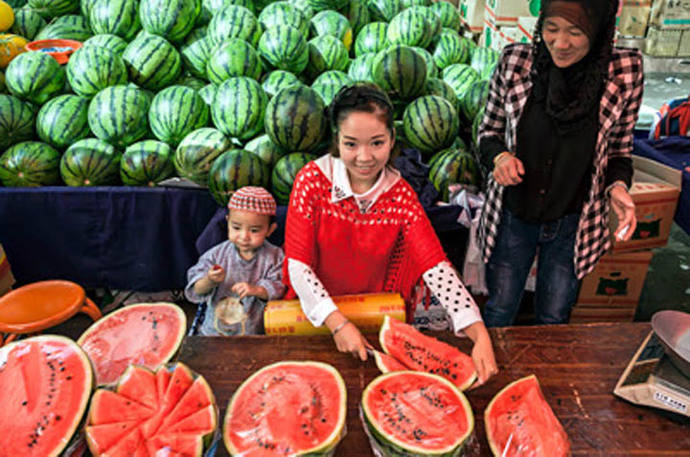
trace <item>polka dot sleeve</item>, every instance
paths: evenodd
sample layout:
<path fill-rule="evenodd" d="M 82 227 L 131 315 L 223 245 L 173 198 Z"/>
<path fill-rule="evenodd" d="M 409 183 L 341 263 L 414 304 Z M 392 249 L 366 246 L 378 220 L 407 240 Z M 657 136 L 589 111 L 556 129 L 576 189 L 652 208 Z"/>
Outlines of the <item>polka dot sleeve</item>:
<path fill-rule="evenodd" d="M 463 329 L 472 324 L 482 320 L 479 309 L 471 295 L 462 283 L 451 264 L 447 261 L 443 261 L 425 272 L 423 278 L 426 284 L 434 295 L 445 309 L 451 319 L 455 333 L 460 334 Z"/>
<path fill-rule="evenodd" d="M 337 307 L 322 283 L 311 268 L 302 262 L 289 257 L 288 262 L 288 272 L 291 285 L 299 298 L 302 309 L 309 320 L 315 327 L 321 326 L 328 315 L 337 310 Z"/>

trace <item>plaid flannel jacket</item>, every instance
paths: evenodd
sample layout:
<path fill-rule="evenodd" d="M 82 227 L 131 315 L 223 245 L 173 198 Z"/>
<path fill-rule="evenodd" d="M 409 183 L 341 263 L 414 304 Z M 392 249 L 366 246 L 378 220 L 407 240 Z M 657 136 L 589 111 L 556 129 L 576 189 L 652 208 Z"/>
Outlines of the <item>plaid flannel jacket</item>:
<path fill-rule="evenodd" d="M 594 167 L 589 194 L 583 206 L 576 237 L 574 259 L 575 273 L 579 279 L 591 272 L 599 259 L 611 246 L 609 231 L 609 203 L 605 193 L 605 177 L 608 160 L 612 157 L 630 157 L 633 145 L 633 131 L 642 99 L 643 85 L 642 57 L 638 50 L 614 48 L 609 68 L 609 72 L 599 110 L 599 125 L 594 158 Z M 531 44 L 512 44 L 504 48 L 496 70 L 491 79 L 487 104 L 479 131 L 479 139 L 494 135 L 504 139 L 509 150 L 515 150 L 517 124 L 532 88 L 531 75 L 533 52 Z M 478 234 L 478 239 L 484 262 L 488 262 L 495 244 L 502 211 L 503 186 L 496 183 L 489 172 L 487 195 L 480 219 Z"/>

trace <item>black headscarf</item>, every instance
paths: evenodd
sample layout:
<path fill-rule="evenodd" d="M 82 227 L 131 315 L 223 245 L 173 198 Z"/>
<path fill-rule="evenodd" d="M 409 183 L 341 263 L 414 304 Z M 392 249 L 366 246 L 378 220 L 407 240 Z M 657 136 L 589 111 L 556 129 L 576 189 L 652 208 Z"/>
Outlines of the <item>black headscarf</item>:
<path fill-rule="evenodd" d="M 579 2 L 590 18 L 596 18 L 598 29 L 589 51 L 583 59 L 567 68 L 559 68 L 554 64 L 550 54 L 542 38 L 542 32 L 546 11 L 552 0 L 542 0 L 541 12 L 537 22 L 533 43 L 535 59 L 532 71 L 533 75 L 535 96 L 539 99 L 545 100 L 546 111 L 556 122 L 557 127 L 561 134 L 580 130 L 589 126 L 596 117 L 604 86 L 612 53 L 616 14 L 619 0 L 565 0 Z"/>

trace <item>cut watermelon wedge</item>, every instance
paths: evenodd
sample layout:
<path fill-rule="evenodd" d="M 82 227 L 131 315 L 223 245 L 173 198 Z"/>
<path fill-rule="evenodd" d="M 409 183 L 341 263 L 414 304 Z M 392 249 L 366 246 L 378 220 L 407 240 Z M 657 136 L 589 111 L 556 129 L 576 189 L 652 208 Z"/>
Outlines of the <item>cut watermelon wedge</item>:
<path fill-rule="evenodd" d="M 393 357 L 387 354 L 383 353 L 379 351 L 373 351 L 374 356 L 376 364 L 379 369 L 382 373 L 394 372 L 395 371 L 405 371 L 410 369 L 408 368 Z"/>
<path fill-rule="evenodd" d="M 58 456 L 68 445 L 84 415 L 93 386 L 93 372 L 88 358 L 82 349 L 70 339 L 61 336 L 43 335 L 18 341 L 0 348 L 0 444 L 0 456 L 51 457 Z"/>
<path fill-rule="evenodd" d="M 93 455 L 100 457 L 140 456 L 170 456 L 174 455 L 201 456 L 210 442 L 218 422 L 217 406 L 212 391 L 203 377 L 196 375 L 183 364 L 179 363 L 171 366 L 164 366 L 154 373 L 143 367 L 131 365 L 122 376 L 117 386 L 98 390 L 93 397 L 86 434 L 87 442 Z M 168 375 L 159 374 L 167 370 Z"/>
<path fill-rule="evenodd" d="M 362 411 L 367 429 L 375 438 L 388 455 L 403 456 L 461 456 L 465 442 L 474 430 L 474 417 L 470 406 L 464 395 L 454 384 L 439 376 L 417 371 L 400 371 L 380 375 L 366 387 L 362 395 Z"/>
<path fill-rule="evenodd" d="M 537 457 L 563 457 L 570 454 L 570 445 L 565 431 L 545 399 L 541 390 L 536 376 L 532 375 L 520 379 L 506 386 L 491 400 L 484 413 L 487 439 L 494 455 L 501 456 L 510 438 L 510 443 L 505 457 L 523 456 L 527 455 Z"/>
<path fill-rule="evenodd" d="M 234 394 L 227 409 L 223 427 L 223 439 L 231 456 L 289 456 L 323 455 L 335 448 L 343 435 L 346 415 L 346 391 L 343 379 L 334 367 L 320 362 L 299 362 L 290 361 L 272 364 L 261 369 L 244 381 Z"/>
<path fill-rule="evenodd" d="M 127 306 L 108 315 L 96 322 L 83 333 L 77 342 L 88 355 L 95 368 L 98 385 L 110 384 L 118 380 L 130 364 L 140 365 L 154 370 L 161 364 L 165 363 L 172 358 L 179 348 L 186 330 L 186 317 L 184 311 L 175 304 L 165 303 L 147 303 Z"/>
<path fill-rule="evenodd" d="M 429 336 L 423 334 L 410 325 L 385 316 L 379 335 L 379 341 L 384 351 L 410 370 L 422 371 L 442 376 L 462 390 L 469 388 L 475 380 L 477 375 L 472 358 L 462 352 L 458 348 Z"/>

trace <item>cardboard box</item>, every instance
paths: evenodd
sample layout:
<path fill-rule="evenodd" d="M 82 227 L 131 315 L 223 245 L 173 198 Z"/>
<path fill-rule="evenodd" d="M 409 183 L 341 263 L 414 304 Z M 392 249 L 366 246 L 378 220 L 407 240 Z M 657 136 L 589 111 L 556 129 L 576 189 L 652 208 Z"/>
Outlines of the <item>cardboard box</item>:
<path fill-rule="evenodd" d="M 667 244 L 680 193 L 682 176 L 680 171 L 649 159 L 637 156 L 632 156 L 634 167 L 633 184 L 630 189 L 630 193 L 636 206 L 637 227 L 630 241 L 623 242 L 614 242 L 614 253 L 661 247 Z M 611 227 L 617 227 L 617 222 L 614 211 L 611 211 Z"/>
<path fill-rule="evenodd" d="M 631 253 L 609 254 L 602 256 L 594 270 L 588 275 L 583 278 L 577 301 L 576 307 L 583 308 L 636 308 L 653 254 L 652 250 Z"/>
<path fill-rule="evenodd" d="M 654 26 L 650 26 L 647 32 L 647 36 L 645 46 L 645 52 L 647 55 L 659 57 L 675 57 L 678 53 L 680 46 L 680 41 L 684 31 L 680 29 L 662 29 Z"/>
<path fill-rule="evenodd" d="M 690 57 L 690 29 L 684 31 L 681 37 L 679 47 L 677 54 L 678 57 Z"/>
<path fill-rule="evenodd" d="M 519 17 L 524 16 L 538 16 L 539 10 L 540 0 L 486 0 L 485 11 L 485 18 L 497 26 L 505 25 L 510 26 L 516 26 Z"/>
<path fill-rule="evenodd" d="M 460 0 L 459 10 L 461 19 L 468 28 L 474 33 L 482 33 L 484 26 L 484 22 L 485 0 Z"/>
<path fill-rule="evenodd" d="M 533 40 L 533 35 L 535 27 L 536 27 L 537 19 L 536 17 L 526 16 L 522 16 L 518 18 L 517 27 L 519 35 L 517 42 L 522 43 L 531 43 Z"/>
<path fill-rule="evenodd" d="M 0 296 L 1 296 L 8 292 L 16 281 L 12 274 L 9 262 L 7 258 L 3 248 L 0 243 Z"/>
<path fill-rule="evenodd" d="M 617 28 L 620 36 L 629 37 L 645 37 L 646 35 L 652 3 L 651 0 L 624 0 L 617 20 Z"/>
<path fill-rule="evenodd" d="M 651 7 L 650 18 L 649 23 L 659 28 L 680 29 L 686 29 L 690 28 L 690 1 L 684 0 L 654 0 Z"/>
<path fill-rule="evenodd" d="M 509 44 L 517 42 L 520 38 L 520 33 L 517 26 L 504 26 L 499 29 L 499 33 L 501 37 L 502 47 L 504 47 Z"/>
<path fill-rule="evenodd" d="M 500 52 L 502 50 L 503 46 L 502 38 L 500 34 L 496 25 L 489 21 L 485 19 L 484 22 L 482 33 L 478 42 L 479 46 L 487 47 L 495 50 Z"/>

